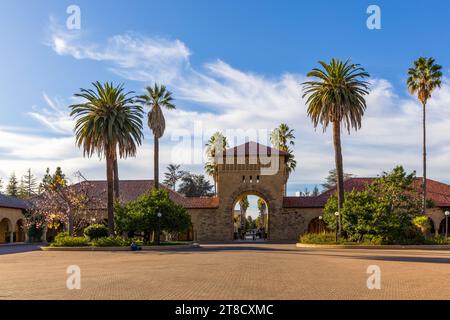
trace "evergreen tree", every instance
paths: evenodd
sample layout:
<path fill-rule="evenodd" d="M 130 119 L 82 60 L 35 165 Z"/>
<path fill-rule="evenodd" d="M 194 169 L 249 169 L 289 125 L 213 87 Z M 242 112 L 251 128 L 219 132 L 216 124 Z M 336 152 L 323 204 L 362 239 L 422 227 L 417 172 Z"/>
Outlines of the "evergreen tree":
<path fill-rule="evenodd" d="M 47 168 L 41 183 L 40 182 L 39 189 L 39 194 L 43 193 L 46 189 L 52 182 L 52 177 L 50 173 L 50 169 L 48 168 Z"/>
<path fill-rule="evenodd" d="M 322 184 L 322 186 L 325 190 L 329 190 L 335 188 L 336 186 L 337 178 L 336 169 L 331 169 L 333 170 L 330 170 L 328 175 L 326 179 L 326 182 Z M 343 173 L 344 181 L 354 176 L 353 174 Z"/>
<path fill-rule="evenodd" d="M 313 190 L 312 192 L 312 196 L 314 196 L 314 197 L 319 195 L 320 193 L 318 186 L 316 185 Z"/>
<path fill-rule="evenodd" d="M 0 194 L 4 193 L 3 192 L 3 180 L 0 176 Z"/>
<path fill-rule="evenodd" d="M 6 191 L 7 195 L 15 197 L 18 197 L 19 195 L 19 183 L 14 172 L 13 172 L 10 177 L 7 187 Z"/>
<path fill-rule="evenodd" d="M 27 172 L 22 178 L 20 186 L 20 197 L 23 198 L 27 199 L 37 194 L 38 189 L 36 177 L 32 174 L 31 169 L 28 169 Z"/>

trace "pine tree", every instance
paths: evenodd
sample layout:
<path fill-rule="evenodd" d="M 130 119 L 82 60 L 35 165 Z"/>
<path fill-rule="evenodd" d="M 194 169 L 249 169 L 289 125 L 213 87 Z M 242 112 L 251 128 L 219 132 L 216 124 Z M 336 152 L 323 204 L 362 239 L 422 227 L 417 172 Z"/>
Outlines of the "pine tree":
<path fill-rule="evenodd" d="M 318 196 L 320 193 L 318 186 L 316 185 L 313 190 L 312 192 L 312 196 Z"/>
<path fill-rule="evenodd" d="M 52 180 L 52 184 L 57 185 L 57 184 L 62 185 L 66 185 L 67 183 L 66 177 L 64 173 L 62 171 L 61 167 L 57 167 L 54 174 L 53 173 Z"/>
<path fill-rule="evenodd" d="M 0 194 L 4 193 L 3 192 L 3 180 L 0 176 Z"/>
<path fill-rule="evenodd" d="M 19 183 L 14 172 L 13 172 L 10 177 L 7 187 L 6 191 L 7 195 L 15 197 L 18 197 L 19 195 Z"/>
<path fill-rule="evenodd" d="M 43 193 L 46 189 L 52 182 L 52 177 L 50 173 L 50 169 L 48 168 L 47 168 L 41 183 L 40 183 L 38 192 L 39 194 Z"/>
<path fill-rule="evenodd" d="M 31 173 L 31 169 L 28 169 L 26 174 L 22 177 L 20 191 L 22 199 L 23 198 L 27 199 L 37 194 L 38 189 L 37 184 L 37 180 L 35 176 Z"/>

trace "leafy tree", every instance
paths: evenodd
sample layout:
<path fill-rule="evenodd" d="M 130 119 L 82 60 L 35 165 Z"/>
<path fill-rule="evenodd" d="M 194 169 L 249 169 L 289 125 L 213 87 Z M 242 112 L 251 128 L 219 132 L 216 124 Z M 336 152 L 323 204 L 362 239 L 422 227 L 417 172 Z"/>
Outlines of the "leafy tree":
<path fill-rule="evenodd" d="M 8 184 L 6 188 L 6 194 L 13 197 L 18 197 L 19 195 L 19 183 L 14 172 L 10 176 Z"/>
<path fill-rule="evenodd" d="M 426 209 L 427 183 L 426 179 L 427 175 L 426 156 L 426 106 L 427 102 L 431 97 L 432 92 L 437 88 L 441 88 L 442 68 L 440 65 L 436 64 L 434 58 L 429 58 L 419 57 L 414 63 L 414 68 L 409 68 L 408 73 L 407 86 L 411 94 L 417 94 L 418 100 L 421 102 L 423 115 L 422 119 L 423 135 L 423 169 L 422 202 L 423 200 L 422 212 L 424 215 Z"/>
<path fill-rule="evenodd" d="M 408 174 L 404 171 L 403 167 L 399 166 L 388 173 L 385 172 L 363 191 L 358 191 L 354 190 L 345 194 L 345 201 L 344 206 L 341 211 L 342 222 L 342 226 L 348 236 L 353 239 L 360 240 L 367 235 L 373 237 L 380 237 L 385 243 L 396 243 L 417 237 L 416 229 L 413 223 L 413 219 L 420 213 L 421 203 L 419 195 L 412 186 L 415 179 L 415 172 Z M 336 228 L 336 219 L 334 213 L 338 208 L 337 196 L 333 196 L 328 201 L 324 209 L 324 220 L 330 228 Z"/>
<path fill-rule="evenodd" d="M 211 196 L 213 187 L 209 181 L 205 179 L 205 175 L 198 174 L 186 173 L 181 179 L 181 183 L 178 189 L 178 192 L 185 195 L 187 197 L 192 197 Z"/>
<path fill-rule="evenodd" d="M 146 87 L 147 94 L 139 96 L 138 101 L 143 105 L 149 107 L 150 111 L 148 113 L 148 125 L 154 136 L 154 174 L 155 188 L 159 189 L 159 140 L 163 135 L 166 127 L 165 120 L 162 110 L 164 108 L 171 110 L 176 108 L 173 102 L 172 93 L 166 89 L 164 85 L 159 86 L 155 83 L 153 89 L 150 85 Z"/>
<path fill-rule="evenodd" d="M 186 172 L 181 170 L 180 169 L 180 165 L 169 164 L 167 167 L 167 171 L 165 174 L 165 179 L 163 183 L 168 187 L 175 191 L 177 182 L 183 177 Z"/>
<path fill-rule="evenodd" d="M 3 192 L 3 180 L 0 176 L 0 194 L 4 193 Z"/>
<path fill-rule="evenodd" d="M 366 102 L 364 96 L 369 93 L 369 84 L 364 79 L 370 76 L 359 64 L 353 64 L 348 60 L 344 62 L 333 58 L 329 64 L 322 61 L 319 62 L 323 69 L 315 68 L 306 75 L 315 79 L 304 83 L 304 91 L 303 98 L 307 97 L 306 103 L 308 107 L 307 112 L 316 128 L 320 123 L 325 131 L 329 124 L 333 123 L 333 140 L 335 152 L 335 158 L 337 177 L 338 211 L 342 210 L 344 199 L 344 177 L 342 153 L 341 138 L 341 126 L 345 126 L 349 133 L 352 128 L 356 130 L 360 129 L 362 120 L 366 107 Z M 338 228 L 341 234 L 342 229 Z"/>
<path fill-rule="evenodd" d="M 256 229 L 256 220 L 254 220 L 251 216 L 247 216 L 246 220 L 245 221 L 245 229 L 247 230 L 252 229 Z"/>
<path fill-rule="evenodd" d="M 221 132 L 215 132 L 210 138 L 206 144 L 206 155 L 208 159 L 204 167 L 206 174 L 212 177 L 214 181 L 214 193 L 217 194 L 217 169 L 216 156 L 221 153 L 225 151 L 229 146 L 227 139 Z"/>
<path fill-rule="evenodd" d="M 86 102 L 79 104 L 70 105 L 71 111 L 70 115 L 76 119 L 75 130 L 77 145 L 83 148 L 84 155 L 90 157 L 96 152 L 100 158 L 105 157 L 106 161 L 107 195 L 108 221 L 108 229 L 112 235 L 114 231 L 114 161 L 117 158 L 117 150 L 120 156 L 125 158 L 136 154 L 137 145 L 140 145 L 143 137 L 142 130 L 142 110 L 141 106 L 135 104 L 134 98 L 129 96 L 132 92 L 125 93 L 122 85 L 115 86 L 111 83 L 102 84 L 98 82 L 93 83 L 94 89 L 80 89 L 80 92 L 75 94 L 76 98 L 81 98 Z"/>
<path fill-rule="evenodd" d="M 333 170 L 330 170 L 328 175 L 326 178 L 326 182 L 322 184 L 322 187 L 326 190 L 330 190 L 336 187 L 337 179 L 336 169 L 331 169 Z M 343 178 L 344 176 L 344 181 L 345 181 L 355 176 L 353 174 L 345 173 L 344 172 Z"/>
<path fill-rule="evenodd" d="M 161 226 L 161 230 L 171 233 L 175 233 L 184 232 L 188 230 L 191 224 L 191 219 L 185 208 L 175 203 L 170 199 L 167 191 L 162 189 L 154 189 L 123 206 L 118 205 L 115 214 L 117 230 L 121 233 L 126 232 L 129 236 L 133 236 L 138 233 L 144 233 L 144 241 L 149 241 L 151 233 L 157 230 L 158 226 L 158 219 L 160 219 Z M 156 217 L 159 211 L 162 215 L 161 218 Z"/>
<path fill-rule="evenodd" d="M 102 218 L 102 212 L 91 209 L 99 206 L 100 199 L 92 195 L 90 191 L 93 187 L 88 181 L 73 185 L 68 185 L 66 180 L 57 175 L 54 180 L 41 195 L 31 200 L 32 206 L 28 211 L 27 221 L 26 225 L 29 227 L 33 226 L 38 229 L 45 226 L 56 229 L 62 224 L 67 227 L 68 231 L 71 236 L 80 232 L 88 225 L 92 222 L 92 219 L 100 221 Z"/>

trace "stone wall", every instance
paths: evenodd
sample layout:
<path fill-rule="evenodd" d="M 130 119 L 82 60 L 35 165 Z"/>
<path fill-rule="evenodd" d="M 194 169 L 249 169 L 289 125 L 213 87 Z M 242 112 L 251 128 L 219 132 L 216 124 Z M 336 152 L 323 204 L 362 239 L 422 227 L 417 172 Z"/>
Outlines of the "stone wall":
<path fill-rule="evenodd" d="M 7 208 L 0 207 L 0 243 L 4 243 L 8 241 L 9 243 L 12 238 L 8 239 L 5 239 L 5 235 L 7 231 L 8 228 L 10 232 L 16 232 L 16 225 L 19 220 L 25 220 L 25 216 L 23 214 L 21 209 Z M 11 237 L 11 235 L 7 236 Z"/>

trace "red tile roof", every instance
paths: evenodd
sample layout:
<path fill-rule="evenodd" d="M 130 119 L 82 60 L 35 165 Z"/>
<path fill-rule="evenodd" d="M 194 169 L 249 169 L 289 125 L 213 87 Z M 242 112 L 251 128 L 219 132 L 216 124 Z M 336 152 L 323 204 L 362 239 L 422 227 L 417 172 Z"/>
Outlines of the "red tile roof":
<path fill-rule="evenodd" d="M 119 186 L 120 194 L 120 199 L 125 203 L 129 202 L 137 198 L 154 187 L 154 180 L 120 180 Z M 176 203 L 181 205 L 186 208 L 192 209 L 197 208 L 218 208 L 218 197 L 186 197 L 160 184 L 160 188 L 166 189 L 169 193 L 169 198 Z M 98 198 L 100 201 L 102 209 L 106 208 L 107 198 L 107 182 L 103 180 L 104 181 L 96 181 L 82 182 L 82 184 L 88 184 L 91 186 L 90 191 L 91 196 Z"/>
<path fill-rule="evenodd" d="M 328 198 L 336 192 L 336 188 L 333 188 L 315 197 L 284 197 L 283 202 L 283 207 L 288 208 L 323 208 L 327 202 Z M 427 179 L 427 198 L 433 201 L 434 205 L 438 207 L 450 207 L 450 185 L 439 182 L 429 179 Z M 345 192 L 350 192 L 353 190 L 362 191 L 367 185 L 372 183 L 376 178 L 349 178 L 344 183 L 344 188 Z M 413 184 L 414 188 L 420 190 L 422 183 L 422 178 L 416 178 Z"/>
<path fill-rule="evenodd" d="M 251 141 L 246 143 L 226 150 L 225 153 L 226 156 L 270 156 L 272 153 L 277 154 L 284 156 L 288 153 L 261 144 L 253 141 Z"/>

